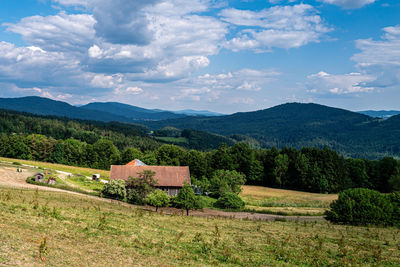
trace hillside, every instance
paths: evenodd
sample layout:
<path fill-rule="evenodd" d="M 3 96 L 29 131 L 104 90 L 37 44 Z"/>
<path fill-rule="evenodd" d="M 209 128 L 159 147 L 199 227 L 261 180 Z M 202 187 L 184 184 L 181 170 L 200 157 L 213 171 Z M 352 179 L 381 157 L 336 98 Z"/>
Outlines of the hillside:
<path fill-rule="evenodd" d="M 166 126 L 171 126 L 183 129 L 193 129 L 212 132 L 217 134 L 226 135 L 239 134 L 252 137 L 259 141 L 262 147 L 294 147 L 298 148 L 305 147 L 329 147 L 347 156 L 358 157 L 378 158 L 387 155 L 393 155 L 400 156 L 398 149 L 400 145 L 400 132 L 392 130 L 400 128 L 400 123 L 396 116 L 384 121 L 375 119 L 365 115 L 349 111 L 316 104 L 307 104 L 292 103 L 280 105 L 269 109 L 252 112 L 238 113 L 230 115 L 217 117 L 188 117 L 180 119 L 144 123 L 154 129 Z"/>
<path fill-rule="evenodd" d="M 114 202 L 63 193 L 28 190 L 0 188 L 0 214 L 2 231 L 0 235 L 0 265 L 23 266 L 73 266 L 78 263 L 83 266 L 130 266 L 134 265 L 147 266 L 269 266 L 291 265 L 296 266 L 336 266 L 351 262 L 356 265 L 365 266 L 399 266 L 399 232 L 392 228 L 358 227 L 335 225 L 325 222 L 303 222 L 255 221 L 220 218 L 207 218 L 176 215 L 172 216 L 148 211 Z"/>
<path fill-rule="evenodd" d="M 177 114 L 172 112 L 166 111 L 158 111 L 147 109 L 142 108 L 130 105 L 112 102 L 105 103 L 101 103 L 95 102 L 97 103 L 90 103 L 79 108 L 91 111 L 97 111 L 101 112 L 106 111 L 117 116 L 121 116 L 135 120 L 155 120 L 170 119 L 186 117 L 186 115 L 182 114 Z"/>
<path fill-rule="evenodd" d="M 103 111 L 88 110 L 77 107 L 71 105 L 61 101 L 57 101 L 46 98 L 38 97 L 30 96 L 32 97 L 12 98 L 0 98 L 0 108 L 3 109 L 18 111 L 41 115 L 48 115 L 72 118 L 76 119 L 89 120 L 109 122 L 110 121 L 129 122 L 133 122 L 132 119 L 122 116 L 120 116 Z"/>

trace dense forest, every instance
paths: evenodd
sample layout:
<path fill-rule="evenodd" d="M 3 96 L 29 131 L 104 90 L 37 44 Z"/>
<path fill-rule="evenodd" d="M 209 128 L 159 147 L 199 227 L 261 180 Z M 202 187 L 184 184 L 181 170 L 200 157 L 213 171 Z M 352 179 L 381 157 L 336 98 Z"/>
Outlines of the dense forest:
<path fill-rule="evenodd" d="M 321 148 L 328 147 L 347 157 L 360 158 L 378 159 L 388 155 L 400 158 L 400 115 L 394 116 L 386 120 L 374 118 L 361 114 L 349 111 L 316 104 L 310 104 L 290 103 L 263 110 L 251 112 L 237 113 L 231 115 L 215 117 L 190 117 L 166 120 L 140 122 L 155 130 L 166 126 L 170 126 L 182 129 L 192 129 L 205 131 L 226 136 L 237 134 L 256 140 L 260 148 L 274 148 L 292 147 L 300 149 L 304 147 L 317 147 Z"/>
<path fill-rule="evenodd" d="M 362 187 L 388 192 L 400 189 L 400 166 L 398 161 L 390 157 L 385 157 L 379 160 L 355 159 L 347 159 L 330 149 L 326 148 L 302 148 L 264 149 L 254 148 L 243 142 L 236 143 L 231 146 L 223 144 L 216 149 L 205 151 L 185 149 L 176 145 L 162 144 L 146 134 L 147 129 L 140 126 L 116 123 L 108 123 L 73 121 L 66 119 L 61 119 L 40 117 L 23 114 L 0 111 L 0 156 L 23 159 L 28 159 L 95 168 L 108 169 L 111 164 L 124 164 L 137 157 L 149 165 L 189 165 L 194 184 L 195 183 L 207 189 L 209 179 L 217 170 L 234 170 L 245 175 L 247 184 L 259 185 L 308 191 L 329 193 L 336 192 L 349 188 Z M 188 131 L 183 134 L 188 135 Z"/>

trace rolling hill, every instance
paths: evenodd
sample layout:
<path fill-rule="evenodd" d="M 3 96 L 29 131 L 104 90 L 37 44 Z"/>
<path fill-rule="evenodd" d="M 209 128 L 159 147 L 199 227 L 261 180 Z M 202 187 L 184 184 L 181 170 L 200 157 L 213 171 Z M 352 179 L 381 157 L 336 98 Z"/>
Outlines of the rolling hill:
<path fill-rule="evenodd" d="M 73 106 L 67 103 L 61 101 L 57 101 L 46 98 L 31 96 L 30 97 L 14 98 L 0 98 L 0 108 L 3 109 L 24 112 L 40 115 L 47 115 L 63 117 L 86 120 L 102 121 L 105 122 L 116 121 L 128 123 L 133 122 L 133 120 L 124 116 L 120 116 L 103 111 L 88 110 Z"/>
<path fill-rule="evenodd" d="M 183 114 L 177 114 L 172 112 L 166 111 L 146 109 L 130 105 L 119 103 L 114 102 L 110 102 L 102 103 L 97 102 L 95 103 L 90 103 L 79 108 L 91 111 L 97 111 L 102 112 L 106 111 L 117 116 L 122 116 L 134 120 L 158 120 L 180 118 L 187 116 Z"/>
<path fill-rule="evenodd" d="M 358 157 L 377 158 L 387 155 L 400 156 L 400 116 L 394 116 L 386 120 L 376 119 L 369 116 L 341 109 L 314 104 L 289 103 L 258 111 L 251 112 L 237 113 L 231 115 L 215 117 L 189 117 L 178 119 L 144 123 L 152 129 L 167 126 L 171 126 L 182 129 L 192 129 L 210 132 L 223 135 L 239 134 L 249 136 L 259 141 L 262 147 L 293 147 L 297 148 L 306 147 L 329 147 L 347 156 Z"/>

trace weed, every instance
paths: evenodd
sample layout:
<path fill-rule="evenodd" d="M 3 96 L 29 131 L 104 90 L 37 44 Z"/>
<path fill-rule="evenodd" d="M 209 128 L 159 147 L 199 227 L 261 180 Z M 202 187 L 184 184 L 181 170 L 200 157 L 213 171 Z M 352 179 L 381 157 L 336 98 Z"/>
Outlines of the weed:
<path fill-rule="evenodd" d="M 39 243 L 39 247 L 38 251 L 39 253 L 39 257 L 44 263 L 45 261 L 45 256 L 47 256 L 49 252 L 49 249 L 47 245 L 47 238 L 45 235 L 44 237 L 40 239 Z"/>
<path fill-rule="evenodd" d="M 176 238 L 176 242 L 180 242 L 178 241 L 184 236 L 184 232 L 182 231 L 180 232 L 179 232 Z"/>
<path fill-rule="evenodd" d="M 103 230 L 104 230 L 107 224 L 106 213 L 101 213 L 100 212 L 99 217 L 98 229 Z"/>

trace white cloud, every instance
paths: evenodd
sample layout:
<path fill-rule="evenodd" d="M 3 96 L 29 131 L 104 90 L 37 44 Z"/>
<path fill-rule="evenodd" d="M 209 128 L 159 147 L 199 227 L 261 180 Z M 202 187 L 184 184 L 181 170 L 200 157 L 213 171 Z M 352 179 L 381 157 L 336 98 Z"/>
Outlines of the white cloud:
<path fill-rule="evenodd" d="M 323 22 L 321 18 L 312 6 L 304 4 L 289 6 L 276 6 L 259 11 L 239 10 L 234 8 L 222 10 L 219 14 L 223 20 L 237 26 L 246 28 L 239 31 L 237 37 L 233 38 L 226 43 L 226 47 L 234 51 L 245 49 L 251 49 L 257 52 L 269 51 L 273 47 L 288 49 L 303 46 L 312 42 L 319 42 L 325 33 L 331 31 Z"/>
<path fill-rule="evenodd" d="M 374 88 L 365 86 L 366 83 L 375 80 L 375 77 L 367 75 L 363 75 L 359 73 L 354 73 L 337 75 L 329 74 L 322 71 L 318 73 L 308 76 L 308 81 L 307 86 L 310 93 L 325 94 L 332 94 L 341 95 L 348 94 L 361 93 L 368 92 L 374 90 Z"/>
<path fill-rule="evenodd" d="M 56 84 L 61 85 L 76 84 L 75 79 L 81 75 L 79 63 L 78 61 L 63 54 L 58 52 L 47 52 L 40 48 L 36 47 L 16 47 L 12 44 L 4 42 L 0 42 L 0 81 L 13 82 L 17 84 L 23 84 L 54 85 Z"/>
<path fill-rule="evenodd" d="M 362 51 L 354 55 L 351 59 L 356 62 L 356 67 L 359 73 L 342 74 L 334 75 L 322 72 L 308 76 L 308 81 L 307 85 L 309 93 L 330 93 L 340 95 L 360 93 L 373 91 L 380 92 L 386 88 L 398 88 L 400 85 L 400 25 L 396 26 L 383 28 L 385 33 L 380 40 L 366 39 L 361 39 L 356 41 L 356 47 Z"/>
<path fill-rule="evenodd" d="M 15 24 L 8 23 L 2 24 L 7 26 L 7 30 L 21 35 L 26 42 L 30 44 L 41 48 L 47 51 L 77 53 L 75 52 L 85 53 L 92 44 L 95 36 L 95 32 L 93 28 L 95 21 L 91 15 L 83 14 L 69 15 L 62 12 L 57 15 L 44 17 L 40 16 L 35 16 L 23 18 L 21 21 Z"/>
<path fill-rule="evenodd" d="M 346 9 L 353 9 L 360 8 L 364 6 L 375 2 L 379 0 L 318 0 L 318 1 L 330 4 L 336 5 L 342 7 Z"/>
<path fill-rule="evenodd" d="M 136 87 L 130 87 L 126 88 L 126 92 L 133 94 L 139 94 L 143 93 L 144 90 L 142 88 L 138 87 L 134 86 Z"/>

